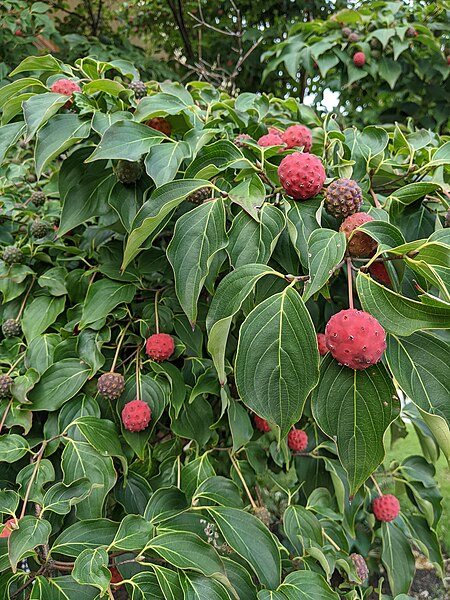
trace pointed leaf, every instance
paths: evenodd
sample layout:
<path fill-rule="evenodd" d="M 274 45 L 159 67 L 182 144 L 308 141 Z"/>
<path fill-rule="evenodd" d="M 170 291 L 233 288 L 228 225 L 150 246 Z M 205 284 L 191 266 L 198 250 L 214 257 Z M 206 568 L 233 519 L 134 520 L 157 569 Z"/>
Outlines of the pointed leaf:
<path fill-rule="evenodd" d="M 108 554 L 104 548 L 91 549 L 87 548 L 81 552 L 79 556 L 76 558 L 72 574 L 74 580 L 83 585 L 89 584 L 99 589 L 103 593 L 107 591 L 111 577 L 111 573 L 108 567 L 109 558 Z"/>
<path fill-rule="evenodd" d="M 305 302 L 322 288 L 330 278 L 338 264 L 342 261 L 346 248 L 346 239 L 344 233 L 323 228 L 313 231 L 308 241 L 309 272 L 310 280 L 305 286 L 303 297 Z"/>
<path fill-rule="evenodd" d="M 29 398 L 32 404 L 29 408 L 34 411 L 53 411 L 58 409 L 66 402 L 76 395 L 87 380 L 91 372 L 91 368 L 77 359 L 68 358 L 62 360 L 57 363 L 52 365 L 45 371 L 40 380 L 29 394 Z"/>
<path fill-rule="evenodd" d="M 137 289 L 134 285 L 122 283 L 106 279 L 102 279 L 92 284 L 89 289 L 84 303 L 82 317 L 80 323 L 81 329 L 94 322 L 104 318 L 113 311 L 115 307 L 122 303 L 131 304 Z"/>
<path fill-rule="evenodd" d="M 265 300 L 254 309 L 245 320 L 240 332 L 235 370 L 236 382 L 240 396 L 245 404 L 253 411 L 263 418 L 278 426 L 280 438 L 286 436 L 291 427 L 300 419 L 306 398 L 317 383 L 319 359 L 315 330 L 310 316 L 300 296 L 293 288 L 289 287 Z"/>
<path fill-rule="evenodd" d="M 35 548 L 39 545 L 43 545 L 47 543 L 51 532 L 51 526 L 48 521 L 29 515 L 21 518 L 18 522 L 18 528 L 11 531 L 9 539 L 8 550 L 11 567 L 14 573 L 16 572 L 17 564 L 27 553 Z"/>
<path fill-rule="evenodd" d="M 88 163 L 99 160 L 110 159 L 124 159 L 130 161 L 139 161 L 142 155 L 148 153 L 151 147 L 162 142 L 165 138 L 164 134 L 143 124 L 133 121 L 123 120 L 112 124 L 103 135 L 96 149 L 86 161 Z"/>

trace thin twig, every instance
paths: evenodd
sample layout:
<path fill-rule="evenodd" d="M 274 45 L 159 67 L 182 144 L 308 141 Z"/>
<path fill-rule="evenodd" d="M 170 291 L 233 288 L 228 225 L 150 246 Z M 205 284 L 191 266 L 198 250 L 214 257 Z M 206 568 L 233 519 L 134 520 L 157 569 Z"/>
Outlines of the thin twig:
<path fill-rule="evenodd" d="M 41 448 L 37 456 L 35 466 L 27 488 L 23 503 L 23 505 L 21 513 L 20 518 L 24 517 L 28 500 L 32 485 L 34 481 L 45 449 L 48 442 L 44 440 L 41 446 Z"/>
<path fill-rule="evenodd" d="M 19 312 L 15 320 L 18 321 L 20 318 L 22 314 L 25 307 L 26 302 L 37 277 L 33 276 L 31 283 L 22 302 Z"/>
<path fill-rule="evenodd" d="M 380 208 L 382 208 L 380 203 L 375 193 L 371 187 L 370 190 L 370 191 L 374 201 L 376 208 L 382 209 Z"/>
<path fill-rule="evenodd" d="M 230 459 L 243 485 L 248 497 L 252 507 L 254 510 L 258 508 L 256 503 L 255 503 L 246 482 L 240 469 L 237 462 L 233 456 L 231 452 L 229 452 Z"/>
<path fill-rule="evenodd" d="M 127 330 L 131 322 L 129 321 L 121 333 L 117 343 L 117 346 L 113 361 L 111 368 L 111 372 L 114 372 L 120 349 L 125 336 Z"/>
<path fill-rule="evenodd" d="M 371 480 L 372 480 L 377 491 L 380 496 L 383 496 L 383 494 L 376 480 L 373 475 L 370 475 Z"/>

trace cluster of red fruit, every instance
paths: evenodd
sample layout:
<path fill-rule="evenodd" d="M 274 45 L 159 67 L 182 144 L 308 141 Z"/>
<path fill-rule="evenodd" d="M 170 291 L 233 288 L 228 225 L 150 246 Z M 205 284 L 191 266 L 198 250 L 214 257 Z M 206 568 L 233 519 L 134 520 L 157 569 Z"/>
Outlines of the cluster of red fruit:
<path fill-rule="evenodd" d="M 126 403 L 121 414 L 124 428 L 132 432 L 139 432 L 145 430 L 149 425 L 151 418 L 151 410 L 147 402 L 137 399 Z M 169 358 L 173 353 L 175 349 L 174 339 L 169 334 L 163 333 L 158 333 L 150 336 L 146 341 L 145 349 L 148 356 L 157 362 L 161 362 Z M 97 386 L 98 391 L 101 396 L 110 400 L 117 400 L 123 393 L 125 385 L 124 377 L 117 373 L 109 372 L 104 374 L 98 379 Z"/>
<path fill-rule="evenodd" d="M 288 446 L 292 451 L 297 452 L 303 452 L 307 448 L 308 442 L 308 437 L 305 431 L 298 429 L 294 427 L 288 434 Z M 264 433 L 270 432 L 271 429 L 267 421 L 256 414 L 254 416 L 255 427 Z"/>

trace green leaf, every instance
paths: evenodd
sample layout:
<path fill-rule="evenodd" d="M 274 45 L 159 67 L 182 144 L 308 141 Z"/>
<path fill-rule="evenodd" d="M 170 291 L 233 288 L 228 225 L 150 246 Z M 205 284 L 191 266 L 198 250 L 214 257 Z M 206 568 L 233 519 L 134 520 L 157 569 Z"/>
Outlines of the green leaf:
<path fill-rule="evenodd" d="M 74 152 L 63 163 L 59 175 L 59 185 L 60 197 L 63 205 L 58 233 L 59 237 L 65 235 L 73 228 L 96 216 L 104 215 L 111 210 L 108 204 L 108 200 L 117 181 L 116 177 L 111 168 L 107 168 L 107 162 L 85 165 L 84 160 L 88 155 L 89 149 L 83 148 Z"/>
<path fill-rule="evenodd" d="M 24 311 L 22 321 L 22 328 L 28 342 L 30 342 L 35 338 L 46 331 L 50 325 L 54 323 L 59 314 L 63 312 L 65 305 L 65 298 L 52 296 L 39 296 L 27 305 Z"/>
<path fill-rule="evenodd" d="M 145 509 L 144 518 L 152 523 L 152 524 L 159 523 L 175 515 L 184 511 L 188 508 L 188 505 L 185 494 L 177 487 L 161 487 L 156 490 L 151 497 Z"/>
<path fill-rule="evenodd" d="M 433 192 L 441 187 L 439 184 L 418 182 L 405 185 L 394 192 L 387 198 L 386 202 L 388 207 L 395 202 L 399 202 L 404 205 L 407 205 Z"/>
<path fill-rule="evenodd" d="M 96 518 L 77 522 L 69 526 L 61 532 L 51 547 L 51 555 L 60 554 L 72 557 L 76 557 L 85 549 L 95 549 L 100 546 L 109 546 L 114 538 L 118 528 L 118 524 L 110 520 L 101 518 Z"/>
<path fill-rule="evenodd" d="M 28 490 L 28 500 L 42 505 L 43 498 L 45 492 L 43 488 L 49 482 L 54 481 L 55 477 L 55 471 L 51 461 L 44 459 L 39 462 L 39 464 L 36 471 L 36 464 L 34 463 L 27 465 L 19 472 L 16 479 L 16 483 L 20 486 L 19 491 L 21 497 L 24 498 Z"/>
<path fill-rule="evenodd" d="M 187 168 L 185 174 L 186 178 L 210 179 L 228 168 L 243 168 L 249 166 L 249 162 L 237 147 L 228 140 L 220 140 L 203 148 L 196 159 Z"/>
<path fill-rule="evenodd" d="M 193 505 L 196 505 L 196 501 L 200 500 L 204 500 L 207 502 L 202 502 L 203 505 L 209 505 L 211 502 L 223 506 L 243 508 L 243 502 L 241 498 L 240 491 L 236 484 L 231 480 L 221 476 L 213 476 L 203 481 L 197 489 L 192 500 Z"/>
<path fill-rule="evenodd" d="M 339 600 L 339 595 L 334 591 L 331 588 L 322 576 L 318 573 L 306 570 L 299 570 L 289 574 L 278 589 L 281 592 L 286 596 L 288 600 L 311 600 L 311 598 L 323 600 Z"/>
<path fill-rule="evenodd" d="M 408 540 L 404 532 L 399 528 L 397 524 L 392 523 L 382 523 L 381 527 L 382 549 L 381 559 L 387 571 L 389 583 L 393 594 L 395 595 L 403 593 L 408 593 L 414 577 L 415 571 L 415 560 Z"/>
<path fill-rule="evenodd" d="M 200 293 L 208 273 L 211 262 L 217 252 L 226 247 L 227 239 L 225 228 L 225 212 L 223 200 L 220 198 L 202 205 L 185 214 L 176 222 L 174 234 L 167 250 L 167 257 L 172 266 L 175 276 L 175 290 L 181 305 L 191 324 L 195 323 L 197 316 L 197 304 Z"/>
<path fill-rule="evenodd" d="M 231 201 L 242 207 L 251 217 L 257 221 L 259 221 L 259 216 L 258 211 L 264 204 L 266 193 L 264 185 L 259 177 L 255 174 L 248 179 L 246 179 L 230 190 L 228 195 Z"/>
<path fill-rule="evenodd" d="M 157 577 L 154 573 L 142 571 L 131 577 L 129 581 L 133 591 L 132 600 L 165 600 L 164 596 L 160 588 Z"/>
<path fill-rule="evenodd" d="M 450 427 L 450 390 L 448 385 L 447 366 L 450 360 L 450 350 L 447 343 L 434 335 L 424 332 L 418 332 L 404 338 L 400 338 L 393 336 L 388 336 L 387 343 L 386 357 L 389 367 L 399 386 L 412 401 L 420 408 L 428 413 L 440 416 L 445 419 L 448 427 Z"/>
<path fill-rule="evenodd" d="M 178 142 L 168 143 L 153 146 L 150 150 L 145 160 L 145 167 L 148 174 L 155 183 L 157 188 L 173 180 L 175 177 L 184 159 L 190 157 L 190 149 L 188 144 L 182 140 Z"/>
<path fill-rule="evenodd" d="M 184 594 L 184 600 L 198 600 L 202 599 L 215 600 L 229 600 L 230 597 L 223 585 L 217 581 L 198 575 L 185 573 L 181 578 L 181 583 Z"/>
<path fill-rule="evenodd" d="M 18 528 L 11 531 L 9 539 L 9 546 L 8 550 L 10 563 L 14 574 L 17 569 L 17 564 L 25 555 L 38 546 L 43 545 L 47 543 L 51 532 L 51 524 L 47 521 L 42 519 L 38 519 L 33 516 L 28 515 L 21 518 L 18 522 Z"/>
<path fill-rule="evenodd" d="M 160 587 L 163 593 L 165 600 L 183 600 L 183 594 L 180 583 L 178 574 L 176 571 L 154 564 L 152 566 L 153 569 Z"/>
<path fill-rule="evenodd" d="M 0 164 L 3 163 L 5 157 L 8 150 L 12 145 L 16 143 L 20 136 L 21 136 L 24 129 L 24 124 L 21 122 L 14 122 L 0 127 Z"/>
<path fill-rule="evenodd" d="M 157 232 L 158 227 L 162 224 L 165 218 L 188 196 L 192 193 L 203 187 L 211 187 L 210 182 L 205 180 L 177 180 L 164 185 L 154 191 L 149 199 L 143 205 L 137 215 L 133 224 L 133 229 L 126 243 L 122 268 L 125 269 L 142 248 L 142 245 Z"/>
<path fill-rule="evenodd" d="M 130 551 L 139 551 L 143 549 L 152 537 L 153 533 L 153 526 L 140 515 L 127 514 L 121 522 L 115 537 L 108 549 L 112 549 Z"/>
<path fill-rule="evenodd" d="M 72 573 L 72 577 L 80 584 L 85 585 L 89 584 L 99 589 L 103 593 L 107 591 L 111 577 L 111 573 L 108 568 L 109 559 L 108 554 L 104 548 L 99 548 L 93 549 L 87 548 L 81 552 L 76 559 Z"/>
<path fill-rule="evenodd" d="M 90 122 L 82 120 L 78 115 L 72 114 L 62 114 L 56 116 L 48 122 L 38 131 L 35 150 L 36 172 L 38 178 L 50 162 L 66 150 L 89 136 L 90 132 Z"/>
<path fill-rule="evenodd" d="M 226 574 L 233 587 L 236 591 L 240 600 L 254 600 L 256 596 L 256 588 L 250 572 L 237 562 L 227 557 L 222 558 L 225 568 Z"/>
<path fill-rule="evenodd" d="M 39 128 L 43 125 L 65 105 L 68 101 L 67 96 L 56 93 L 47 92 L 42 94 L 34 95 L 23 103 L 23 112 L 25 121 L 27 128 L 27 132 L 26 141 L 30 141 L 34 136 Z"/>
<path fill-rule="evenodd" d="M 15 516 L 17 508 L 19 504 L 20 497 L 14 490 L 0 490 L 0 512 L 3 514 L 7 514 L 11 516 Z"/>
<path fill-rule="evenodd" d="M 117 305 L 124 303 L 129 305 L 132 301 L 136 292 L 136 287 L 131 284 L 127 284 L 114 281 L 107 279 L 103 279 L 96 282 L 91 285 L 86 296 L 80 323 L 80 328 L 82 329 L 95 322 L 108 316 Z"/>
<path fill-rule="evenodd" d="M 232 265 L 235 269 L 250 263 L 257 264 L 267 264 L 272 254 L 278 239 L 285 226 L 285 218 L 281 210 L 269 204 L 265 204 L 259 212 L 259 221 L 256 221 L 243 210 L 234 218 L 232 226 L 229 233 L 229 243 L 227 249 Z"/>
<path fill-rule="evenodd" d="M 53 411 L 58 409 L 66 402 L 76 395 L 90 376 L 91 370 L 89 366 L 76 359 L 66 358 L 50 366 L 43 374 L 40 380 L 29 394 L 29 398 L 32 403 L 29 410 L 38 411 Z"/>
<path fill-rule="evenodd" d="M 274 588 L 279 585 L 281 576 L 281 560 L 279 548 L 276 539 L 257 517 L 236 508 L 224 507 L 208 508 L 208 512 L 215 521 L 227 543 L 245 560 L 249 563 L 261 583 L 270 588 Z"/>
<path fill-rule="evenodd" d="M 405 297 L 393 291 L 389 290 L 366 275 L 359 272 L 356 281 L 357 290 L 363 309 L 376 318 L 387 332 L 401 336 L 408 336 L 421 329 L 445 329 L 450 328 L 450 308 L 424 304 Z M 398 314 L 402 315 L 401 320 Z"/>
<path fill-rule="evenodd" d="M 397 62 L 390 58 L 382 55 L 378 64 L 378 72 L 381 78 L 385 80 L 389 85 L 391 89 L 394 89 L 398 79 L 401 75 L 402 69 L 401 65 Z"/>
<path fill-rule="evenodd" d="M 70 575 L 63 577 L 56 577 L 50 579 L 44 576 L 38 576 L 33 583 L 30 600 L 72 600 L 75 598 L 78 600 L 98 600 L 98 591 L 95 587 L 84 585 L 79 585 Z"/>
<path fill-rule="evenodd" d="M 0 462 L 12 463 L 17 461 L 21 458 L 26 455 L 30 448 L 27 440 L 19 435 L 10 433 L 0 437 Z"/>
<path fill-rule="evenodd" d="M 208 342 L 208 351 L 212 357 L 221 383 L 225 382 L 226 378 L 225 367 L 225 350 L 233 316 L 240 310 L 246 298 L 250 295 L 259 279 L 267 275 L 274 275 L 285 278 L 270 267 L 251 264 L 239 268 L 226 275 L 219 285 L 212 299 L 207 318 Z"/>
<path fill-rule="evenodd" d="M 176 95 L 161 92 L 151 96 L 141 99 L 135 113 L 135 119 L 138 121 L 144 121 L 156 116 L 176 115 L 183 111 L 187 108 L 187 104 L 180 98 Z"/>
<path fill-rule="evenodd" d="M 13 99 L 19 95 L 24 90 L 31 87 L 36 88 L 41 88 L 46 89 L 45 85 L 37 78 L 22 78 L 3 86 L 0 90 L 0 107 L 3 107 L 8 101 Z"/>
<path fill-rule="evenodd" d="M 308 241 L 312 233 L 320 227 L 317 215 L 320 215 L 321 205 L 318 199 L 305 200 L 307 201 L 298 202 L 292 201 L 291 205 L 286 205 L 287 215 L 287 227 L 292 244 L 296 252 L 299 257 L 303 267 L 307 268 L 309 264 L 309 260 Z"/>
<path fill-rule="evenodd" d="M 88 496 L 92 487 L 91 482 L 86 478 L 81 478 L 72 482 L 67 485 L 62 482 L 58 482 L 47 490 L 42 501 L 42 514 L 49 511 L 62 515 L 69 513 L 73 505 L 77 504 Z"/>
<path fill-rule="evenodd" d="M 76 425 L 88 442 L 103 456 L 107 456 L 116 457 L 120 459 L 125 476 L 128 469 L 128 464 L 119 440 L 119 435 L 115 423 L 106 419 L 93 416 L 84 416 L 77 419 L 74 424 Z"/>
<path fill-rule="evenodd" d="M 335 268 L 342 261 L 346 248 L 346 239 L 344 233 L 322 228 L 313 231 L 308 241 L 309 270 L 310 280 L 305 286 L 303 297 L 305 302 L 321 289 L 330 278 Z"/>
<path fill-rule="evenodd" d="M 253 435 L 253 427 L 249 416 L 243 405 L 239 402 L 233 399 L 231 399 L 228 408 L 228 417 L 230 429 L 233 441 L 233 452 L 235 452 L 249 442 Z"/>
<path fill-rule="evenodd" d="M 305 548 L 311 547 L 311 542 L 323 547 L 323 533 L 321 525 L 318 519 L 313 512 L 301 506 L 290 505 L 287 508 L 283 517 L 283 528 L 290 542 L 297 552 L 299 556 L 303 556 Z"/>
<path fill-rule="evenodd" d="M 398 408 L 393 405 L 395 390 L 392 380 L 383 365 L 378 364 L 364 370 L 356 371 L 337 363 L 333 357 L 328 355 L 322 360 L 320 381 L 313 393 L 312 402 L 313 413 L 319 426 L 331 439 L 335 440 L 340 460 L 348 474 L 351 491 L 353 495 L 385 457 L 384 436 L 387 429 L 398 413 Z"/>
<path fill-rule="evenodd" d="M 62 454 L 61 465 L 64 476 L 63 482 L 67 485 L 78 479 L 87 478 L 93 486 L 90 494 L 86 498 L 76 505 L 76 512 L 77 516 L 80 520 L 90 518 L 101 518 L 103 514 L 103 505 L 105 501 L 107 493 L 111 490 L 116 482 L 117 476 L 112 459 L 101 455 L 89 444 L 68 439 L 66 446 Z"/>
<path fill-rule="evenodd" d="M 164 134 L 140 123 L 133 121 L 124 120 L 112 124 L 103 135 L 97 148 L 86 161 L 88 163 L 99 160 L 110 159 L 124 159 L 130 161 L 139 161 L 142 155 L 148 153 L 151 147 L 162 142 L 165 138 Z"/>
<path fill-rule="evenodd" d="M 207 455 L 206 453 L 191 461 L 181 469 L 181 487 L 187 495 L 187 496 L 192 497 L 195 491 L 201 483 L 210 477 L 214 476 L 215 472 Z"/>
<path fill-rule="evenodd" d="M 375 220 L 365 223 L 357 228 L 359 230 L 364 231 L 370 235 L 374 239 L 384 248 L 394 248 L 406 243 L 403 235 L 397 227 L 387 222 Z M 380 252 L 381 248 L 377 250 Z"/>
<path fill-rule="evenodd" d="M 245 404 L 253 411 L 279 428 L 279 438 L 286 436 L 290 429 L 301 417 L 306 398 L 317 383 L 319 359 L 316 336 L 311 318 L 300 296 L 293 288 L 289 287 L 265 300 L 254 309 L 245 320 L 241 328 L 239 339 L 235 370 L 236 382 L 240 396 Z"/>
<path fill-rule="evenodd" d="M 225 580 L 224 571 L 224 567 L 220 557 L 214 548 L 198 536 L 192 533 L 184 531 L 172 531 L 159 534 L 148 543 L 146 548 L 155 552 L 170 564 L 181 569 L 188 569 L 199 572 L 207 576 L 222 576 Z"/>
<path fill-rule="evenodd" d="M 62 64 L 55 58 L 49 54 L 44 56 L 30 56 L 26 58 L 11 72 L 9 76 L 12 77 L 20 73 L 29 71 L 58 72 L 62 71 L 68 72 L 66 69 L 62 68 Z"/>

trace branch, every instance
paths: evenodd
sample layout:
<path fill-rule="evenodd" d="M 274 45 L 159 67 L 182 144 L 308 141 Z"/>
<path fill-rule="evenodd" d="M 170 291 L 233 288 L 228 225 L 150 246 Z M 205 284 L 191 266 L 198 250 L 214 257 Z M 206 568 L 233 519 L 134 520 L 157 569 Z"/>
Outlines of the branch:
<path fill-rule="evenodd" d="M 181 3 L 181 0 L 177 0 L 179 12 L 178 12 L 173 0 L 167 0 L 169 6 L 171 11 L 180 31 L 183 41 L 185 51 L 189 59 L 192 60 L 196 57 L 195 56 L 189 36 L 184 22 Z"/>

